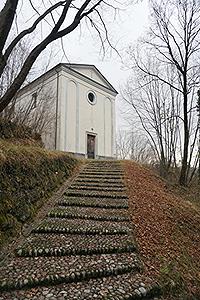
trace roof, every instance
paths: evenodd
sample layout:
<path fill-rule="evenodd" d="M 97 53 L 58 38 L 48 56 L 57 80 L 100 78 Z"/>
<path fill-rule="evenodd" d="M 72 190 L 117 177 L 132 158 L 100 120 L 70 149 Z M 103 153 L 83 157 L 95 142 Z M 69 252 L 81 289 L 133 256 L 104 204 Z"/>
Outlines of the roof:
<path fill-rule="evenodd" d="M 109 86 L 111 90 L 117 94 L 118 94 L 118 93 L 114 87 L 113 87 L 105 77 L 99 70 L 95 65 L 87 64 L 68 63 L 64 63 L 64 66 L 73 70 L 74 72 L 74 69 L 78 68 L 79 69 L 85 69 L 83 68 L 93 69 L 99 76 L 105 84 L 105 86 Z M 83 73 L 76 71 L 82 75 L 84 75 Z M 90 77 L 86 76 L 87 77 L 91 79 Z M 95 81 L 94 79 L 93 81 Z"/>
<path fill-rule="evenodd" d="M 59 69 L 63 69 L 71 72 L 75 74 L 73 75 L 78 75 L 92 82 L 96 85 L 100 86 L 108 90 L 117 95 L 118 93 L 116 90 L 102 74 L 94 65 L 87 64 L 65 63 L 60 63 L 55 66 L 37 78 L 22 88 L 19 92 L 20 93 L 22 92 L 23 94 L 24 89 L 28 88 L 30 86 L 35 83 L 36 84 L 38 80 L 40 80 L 44 77 L 48 76 L 49 75 L 54 71 L 56 71 Z M 95 79 L 88 76 L 82 72 L 81 71 L 85 70 L 88 69 L 92 70 L 96 73 L 100 80 L 98 81 Z"/>

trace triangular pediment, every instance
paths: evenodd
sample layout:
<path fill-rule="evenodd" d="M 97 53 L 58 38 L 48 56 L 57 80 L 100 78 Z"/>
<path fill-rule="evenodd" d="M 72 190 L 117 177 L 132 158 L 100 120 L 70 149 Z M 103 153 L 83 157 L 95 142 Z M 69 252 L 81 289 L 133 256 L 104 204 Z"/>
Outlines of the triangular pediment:
<path fill-rule="evenodd" d="M 117 93 L 117 92 L 114 88 L 109 82 L 101 73 L 94 65 L 78 64 L 65 64 L 65 66 L 86 77 L 91 79 L 96 82 L 113 91 Z"/>

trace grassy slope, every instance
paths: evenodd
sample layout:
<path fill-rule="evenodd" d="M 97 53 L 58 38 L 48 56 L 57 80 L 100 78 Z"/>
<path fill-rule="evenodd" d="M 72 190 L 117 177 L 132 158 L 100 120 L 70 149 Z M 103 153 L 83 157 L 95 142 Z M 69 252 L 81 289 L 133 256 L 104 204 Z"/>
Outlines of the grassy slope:
<path fill-rule="evenodd" d="M 185 200 L 180 196 L 175 196 L 168 188 L 164 181 L 153 172 L 133 162 L 125 161 L 124 165 L 126 176 L 126 182 L 130 199 L 130 208 L 132 217 L 136 230 L 136 236 L 140 253 L 144 263 L 145 272 L 166 287 L 167 295 L 165 299 L 186 299 L 190 300 L 195 299 L 200 299 L 200 206 Z"/>
<path fill-rule="evenodd" d="M 51 152 L 37 146 L 33 141 L 25 142 L 25 145 L 11 142 L 8 140 L 0 140 L 0 245 L 4 243 L 7 238 L 11 236 L 16 236 L 20 231 L 23 223 L 31 219 L 43 202 L 52 192 L 57 187 L 70 175 L 77 164 L 77 160 L 69 156 L 62 152 Z"/>

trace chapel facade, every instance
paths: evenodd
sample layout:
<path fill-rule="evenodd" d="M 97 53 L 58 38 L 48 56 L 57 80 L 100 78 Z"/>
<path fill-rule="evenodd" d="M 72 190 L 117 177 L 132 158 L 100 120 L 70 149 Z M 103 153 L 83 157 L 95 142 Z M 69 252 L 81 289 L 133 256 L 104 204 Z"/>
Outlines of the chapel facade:
<path fill-rule="evenodd" d="M 32 106 L 33 114 L 39 111 L 42 103 L 41 98 L 46 96 L 46 100 L 49 100 L 50 105 L 46 104 L 46 109 L 49 109 L 49 122 L 48 127 L 42 133 L 42 139 L 44 144 L 47 149 L 65 151 L 81 157 L 90 158 L 110 159 L 115 157 L 116 153 L 115 148 L 115 100 L 117 92 L 114 88 L 94 65 L 80 64 L 69 64 L 61 63 L 56 66 L 20 90 L 17 96 L 17 101 L 21 103 L 29 101 Z"/>

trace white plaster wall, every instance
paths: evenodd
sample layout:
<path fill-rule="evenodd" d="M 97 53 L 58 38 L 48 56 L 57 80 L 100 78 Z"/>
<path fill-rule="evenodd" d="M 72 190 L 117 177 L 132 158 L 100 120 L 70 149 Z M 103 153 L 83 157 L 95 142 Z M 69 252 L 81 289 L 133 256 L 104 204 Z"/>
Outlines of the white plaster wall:
<path fill-rule="evenodd" d="M 113 99 L 111 99 L 112 107 L 112 133 L 113 137 L 112 144 L 112 157 L 116 158 L 116 115 L 115 100 Z"/>
<path fill-rule="evenodd" d="M 79 72 L 92 79 L 103 85 L 105 85 L 106 84 L 104 80 L 102 80 L 102 78 L 97 74 L 99 73 L 96 73 L 95 69 L 84 67 L 74 67 L 73 69 Z"/>
<path fill-rule="evenodd" d="M 77 89 L 77 83 L 74 81 L 70 80 L 68 81 L 67 90 L 67 110 L 65 123 L 66 133 L 67 131 L 66 138 L 66 150 L 70 152 L 76 152 L 76 109 Z"/>
<path fill-rule="evenodd" d="M 57 85 L 58 89 L 57 93 L 58 93 L 57 115 L 57 134 L 56 145 L 56 149 L 62 151 L 66 151 L 65 146 L 66 140 L 65 142 L 65 137 L 66 133 L 65 130 L 65 126 L 66 114 L 65 114 L 67 102 L 66 101 L 67 86 L 66 86 L 63 74 L 63 71 L 60 71 L 58 77 L 58 81 Z"/>
<path fill-rule="evenodd" d="M 103 156 L 112 157 L 113 155 L 112 146 L 114 130 L 115 130 L 114 125 L 112 115 L 113 111 L 111 105 L 111 97 L 114 101 L 114 97 L 99 88 L 95 87 L 91 84 L 66 72 L 63 72 L 62 77 L 62 84 L 66 86 L 65 95 L 62 100 L 66 104 L 62 103 L 60 114 L 63 115 L 65 110 L 65 121 L 62 117 L 60 134 L 64 137 L 65 141 L 59 144 L 59 147 L 66 151 L 85 155 L 87 152 L 87 141 L 86 137 L 87 133 L 96 135 L 96 156 Z M 87 99 L 87 92 L 92 91 L 96 94 L 97 100 L 95 105 L 90 104 Z M 63 134 L 65 128 L 65 136 Z M 61 147 L 65 144 L 64 148 Z"/>
<path fill-rule="evenodd" d="M 46 148 L 51 150 L 55 149 L 55 134 L 56 122 L 55 118 L 56 114 L 56 93 L 57 77 L 54 71 L 47 79 L 39 80 L 36 82 L 34 82 L 28 86 L 23 89 L 19 94 L 17 98 L 17 100 L 16 111 L 20 106 L 20 109 L 25 107 L 27 104 L 31 103 L 33 93 L 37 92 L 38 95 L 37 100 L 37 105 L 35 109 L 32 109 L 30 117 L 31 118 L 33 119 L 35 114 L 41 111 L 41 107 L 40 105 L 46 94 L 47 99 L 47 101 L 49 96 L 50 98 L 51 104 L 49 108 L 48 109 L 50 110 L 45 112 L 48 113 L 50 121 L 47 127 L 43 133 L 42 134 L 42 140 Z"/>
<path fill-rule="evenodd" d="M 105 156 L 111 156 L 113 155 L 112 150 L 112 138 L 113 140 L 112 133 L 112 112 L 111 101 L 107 96 L 105 99 Z"/>

